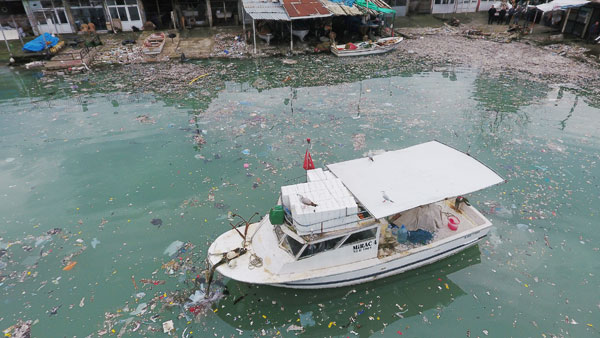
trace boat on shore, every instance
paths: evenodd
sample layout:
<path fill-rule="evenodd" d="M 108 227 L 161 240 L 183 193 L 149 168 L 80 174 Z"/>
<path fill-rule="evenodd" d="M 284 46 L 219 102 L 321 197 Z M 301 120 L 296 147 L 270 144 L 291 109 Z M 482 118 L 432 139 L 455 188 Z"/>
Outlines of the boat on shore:
<path fill-rule="evenodd" d="M 402 37 L 389 37 L 385 38 L 381 38 L 374 42 L 368 41 L 357 43 L 350 43 L 343 45 L 332 45 L 331 50 L 333 54 L 339 57 L 348 56 L 361 56 L 379 54 L 385 53 L 394 50 L 403 39 Z"/>
<path fill-rule="evenodd" d="M 208 286 L 215 271 L 226 277 L 245 283 L 264 284 L 281 287 L 313 289 L 338 287 L 362 283 L 394 275 L 432 263 L 471 247 L 487 236 L 492 224 L 462 196 L 503 182 L 502 178 L 492 170 L 469 155 L 436 141 L 432 141 L 403 149 L 327 165 L 325 170 L 320 168 L 307 170 L 307 182 L 282 187 L 277 205 L 257 223 L 244 220 L 217 238 L 208 249 Z"/>
<path fill-rule="evenodd" d="M 147 55 L 156 55 L 161 53 L 164 47 L 166 41 L 164 32 L 160 32 L 158 33 L 153 33 L 146 38 L 143 45 L 142 52 Z"/>

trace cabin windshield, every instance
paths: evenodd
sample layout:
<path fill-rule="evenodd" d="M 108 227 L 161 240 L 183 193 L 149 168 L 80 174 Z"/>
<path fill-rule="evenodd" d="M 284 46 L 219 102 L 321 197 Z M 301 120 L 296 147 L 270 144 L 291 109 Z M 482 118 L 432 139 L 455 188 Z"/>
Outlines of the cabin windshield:
<path fill-rule="evenodd" d="M 290 236 L 286 234 L 281 230 L 280 226 L 275 227 L 275 232 L 277 236 L 279 241 L 279 245 L 289 252 L 292 256 L 296 257 L 302 248 L 303 248 L 304 244 L 299 242 Z"/>
<path fill-rule="evenodd" d="M 377 227 L 372 227 L 368 229 L 356 232 L 349 235 L 343 235 L 315 242 L 310 242 L 306 244 L 298 241 L 283 231 L 280 226 L 276 226 L 274 229 L 279 242 L 279 245 L 295 258 L 300 259 L 308 258 L 320 253 L 335 249 L 341 246 L 350 245 L 355 243 L 367 241 L 376 238 L 377 234 Z"/>
<path fill-rule="evenodd" d="M 340 236 L 342 237 L 338 237 L 318 242 L 314 243 L 308 243 L 307 247 L 304 250 L 298 258 L 303 258 L 311 256 L 328 250 L 335 249 L 345 236 Z"/>
<path fill-rule="evenodd" d="M 348 245 L 369 240 L 375 238 L 377 233 L 377 229 L 376 227 L 358 232 L 352 234 L 346 239 L 342 245 Z"/>

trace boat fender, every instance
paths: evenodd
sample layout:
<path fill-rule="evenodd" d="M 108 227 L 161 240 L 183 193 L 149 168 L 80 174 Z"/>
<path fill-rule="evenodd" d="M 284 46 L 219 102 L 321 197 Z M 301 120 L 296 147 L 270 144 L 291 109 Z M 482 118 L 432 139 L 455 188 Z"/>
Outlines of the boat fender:
<path fill-rule="evenodd" d="M 460 224 L 460 220 L 455 216 L 449 216 L 448 219 L 448 227 L 450 230 L 455 231 L 458 229 L 458 225 Z"/>

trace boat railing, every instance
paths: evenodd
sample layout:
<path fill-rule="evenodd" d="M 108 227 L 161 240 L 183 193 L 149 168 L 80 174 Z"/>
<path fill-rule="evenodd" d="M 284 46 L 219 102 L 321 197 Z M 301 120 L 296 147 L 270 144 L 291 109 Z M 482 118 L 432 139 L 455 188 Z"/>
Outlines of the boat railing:
<path fill-rule="evenodd" d="M 338 219 L 346 218 L 350 216 L 357 216 L 359 220 L 353 220 L 342 223 L 335 226 L 336 227 L 340 227 L 358 222 L 362 222 L 374 219 L 374 217 L 369 214 L 366 210 L 359 211 L 358 213 L 346 214 L 341 217 L 336 217 L 329 219 L 323 220 L 313 223 L 305 224 L 301 223 L 294 219 L 288 208 L 284 213 L 284 217 L 286 222 L 291 225 L 295 226 L 306 227 L 312 227 L 321 224 L 323 227 L 323 223 L 331 221 Z"/>

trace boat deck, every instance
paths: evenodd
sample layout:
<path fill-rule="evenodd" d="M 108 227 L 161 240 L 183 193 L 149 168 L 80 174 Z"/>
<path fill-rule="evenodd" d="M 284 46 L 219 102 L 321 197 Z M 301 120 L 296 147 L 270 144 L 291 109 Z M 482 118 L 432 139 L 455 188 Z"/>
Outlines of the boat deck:
<path fill-rule="evenodd" d="M 442 207 L 442 212 L 450 214 L 458 219 L 460 222 L 456 231 L 452 231 L 448 226 L 443 226 L 437 229 L 433 233 L 433 239 L 429 244 L 440 241 L 449 237 L 472 229 L 485 223 L 486 221 L 479 214 L 475 208 L 464 205 L 461 204 L 460 211 L 457 211 L 453 208 L 454 202 L 453 200 L 447 200 L 434 203 Z M 397 238 L 386 233 L 386 231 L 381 231 L 380 239 L 381 245 L 378 253 L 378 257 L 381 258 L 423 246 L 423 244 L 414 244 L 409 242 L 403 243 L 398 243 Z"/>

